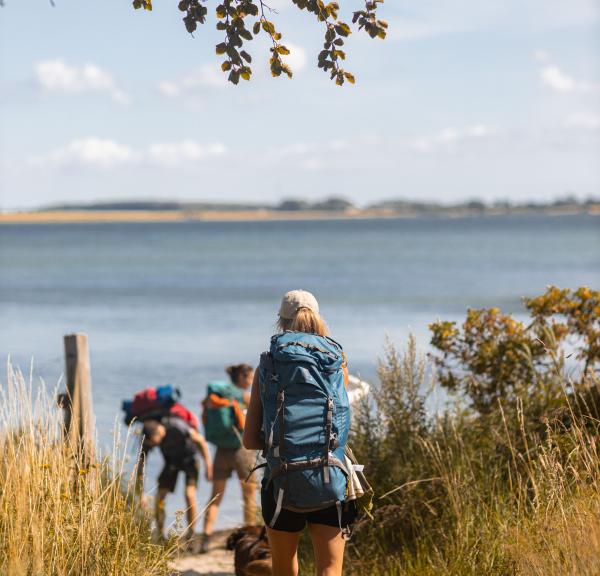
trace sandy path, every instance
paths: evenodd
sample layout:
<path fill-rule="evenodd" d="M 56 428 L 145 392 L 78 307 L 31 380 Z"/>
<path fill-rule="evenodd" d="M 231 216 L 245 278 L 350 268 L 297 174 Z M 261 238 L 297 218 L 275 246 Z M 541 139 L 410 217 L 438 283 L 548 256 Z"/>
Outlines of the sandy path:
<path fill-rule="evenodd" d="M 173 562 L 174 575 L 189 576 L 209 575 L 212 576 L 234 576 L 233 552 L 225 549 L 225 542 L 232 530 L 224 530 L 215 533 L 209 545 L 209 552 L 205 554 L 191 555 L 183 555 Z"/>

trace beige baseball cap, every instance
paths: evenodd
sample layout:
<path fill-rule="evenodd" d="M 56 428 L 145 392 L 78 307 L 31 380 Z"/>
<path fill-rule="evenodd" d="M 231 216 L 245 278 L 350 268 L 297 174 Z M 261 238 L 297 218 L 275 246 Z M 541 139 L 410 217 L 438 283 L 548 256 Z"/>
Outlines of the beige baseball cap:
<path fill-rule="evenodd" d="M 297 311 L 301 308 L 307 308 L 318 314 L 319 312 L 319 305 L 314 295 L 307 291 L 298 289 L 287 292 L 282 299 L 279 312 L 279 317 L 290 320 L 294 318 Z"/>

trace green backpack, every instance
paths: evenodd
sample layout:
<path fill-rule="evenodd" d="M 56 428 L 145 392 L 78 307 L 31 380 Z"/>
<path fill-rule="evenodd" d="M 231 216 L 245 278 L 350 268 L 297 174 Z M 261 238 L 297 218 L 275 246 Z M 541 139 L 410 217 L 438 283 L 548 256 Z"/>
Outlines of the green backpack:
<path fill-rule="evenodd" d="M 205 437 L 207 441 L 221 448 L 235 449 L 240 448 L 242 444 L 241 439 L 242 430 L 239 429 L 239 425 L 236 420 L 235 411 L 233 406 L 216 407 L 209 407 L 205 404 L 212 394 L 222 399 L 229 400 L 238 402 L 240 406 L 243 405 L 243 392 L 234 385 L 226 381 L 213 381 L 208 384 L 207 389 L 207 397 L 204 403 L 203 419 L 205 430 Z"/>

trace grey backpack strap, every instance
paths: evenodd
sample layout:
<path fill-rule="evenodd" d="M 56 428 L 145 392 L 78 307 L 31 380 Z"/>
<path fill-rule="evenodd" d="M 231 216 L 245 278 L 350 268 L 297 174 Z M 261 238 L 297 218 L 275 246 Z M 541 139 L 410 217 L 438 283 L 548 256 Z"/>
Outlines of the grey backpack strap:
<path fill-rule="evenodd" d="M 276 506 L 274 514 L 269 524 L 272 529 L 275 525 L 283 507 L 285 492 L 287 485 L 287 467 L 285 464 L 285 427 L 284 412 L 285 392 L 281 383 L 275 371 L 275 363 L 271 356 L 272 381 L 278 383 L 277 406 L 277 411 L 271 428 L 270 439 L 271 447 L 273 440 L 273 430 L 278 418 L 280 419 L 279 426 L 279 437 L 278 444 L 273 451 L 274 457 L 279 457 L 283 471 L 286 476 L 282 486 L 279 488 L 276 499 Z"/>
<path fill-rule="evenodd" d="M 350 540 L 351 536 L 351 532 L 350 528 L 346 525 L 347 526 L 342 526 L 343 517 L 342 516 L 343 509 L 342 508 L 343 504 L 340 500 L 336 501 L 336 505 L 338 520 L 338 524 L 342 534 L 342 538 L 345 540 Z"/>
<path fill-rule="evenodd" d="M 284 487 L 282 486 L 279 490 L 277 495 L 276 506 L 274 514 L 269 524 L 269 528 L 274 528 L 276 522 L 281 512 L 283 504 L 284 496 Z"/>
<path fill-rule="evenodd" d="M 327 405 L 325 439 L 326 439 L 325 448 L 325 463 L 323 469 L 323 481 L 327 484 L 330 482 L 329 455 L 331 449 L 332 431 L 332 427 L 334 403 L 332 397 L 328 397 Z"/>

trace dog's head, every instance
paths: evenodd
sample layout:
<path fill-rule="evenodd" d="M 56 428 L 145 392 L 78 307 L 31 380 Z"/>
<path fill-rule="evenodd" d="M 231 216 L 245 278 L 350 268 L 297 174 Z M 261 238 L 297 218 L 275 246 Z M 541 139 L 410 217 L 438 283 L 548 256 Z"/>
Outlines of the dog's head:
<path fill-rule="evenodd" d="M 249 526 L 244 526 L 234 531 L 228 538 L 226 544 L 227 549 L 234 550 L 238 544 L 243 540 L 250 540 L 254 542 L 258 540 L 262 540 L 267 541 L 265 528 L 260 526 L 255 526 L 247 525 Z"/>

